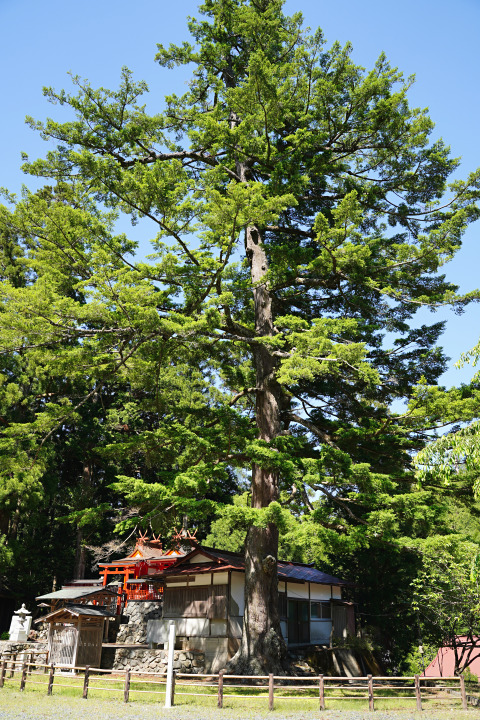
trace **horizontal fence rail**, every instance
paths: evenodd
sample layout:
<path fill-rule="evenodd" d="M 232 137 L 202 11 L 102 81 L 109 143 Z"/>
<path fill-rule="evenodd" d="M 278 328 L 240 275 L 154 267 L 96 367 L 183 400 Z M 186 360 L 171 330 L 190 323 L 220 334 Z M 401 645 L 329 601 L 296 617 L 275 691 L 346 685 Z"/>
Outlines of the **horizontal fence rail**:
<path fill-rule="evenodd" d="M 172 703 L 182 704 L 182 698 L 208 698 L 216 702 L 218 708 L 223 708 L 225 703 L 234 701 L 234 707 L 239 707 L 238 701 L 260 701 L 266 709 L 273 710 L 277 701 L 303 700 L 311 702 L 311 708 L 325 709 L 338 707 L 338 702 L 356 701 L 371 711 L 375 711 L 375 703 L 394 700 L 397 704 L 406 701 L 404 708 L 422 710 L 423 704 L 434 701 L 449 703 L 452 708 L 460 705 L 467 710 L 468 702 L 464 676 L 439 677 L 407 676 L 374 676 L 370 675 L 354 677 L 309 676 L 299 677 L 269 675 L 251 676 L 206 673 L 192 674 L 174 672 L 171 695 Z M 119 698 L 123 695 L 123 702 L 130 702 L 132 694 L 139 699 L 145 694 L 158 695 L 160 700 L 165 699 L 167 678 L 166 673 L 136 671 L 130 668 L 123 671 L 89 667 L 74 667 L 43 663 L 32 658 L 19 660 L 3 656 L 0 660 L 0 688 L 9 685 L 15 685 L 23 692 L 32 685 L 43 686 L 47 695 L 53 695 L 55 688 L 68 688 L 77 696 L 87 699 L 92 692 L 108 692 Z"/>

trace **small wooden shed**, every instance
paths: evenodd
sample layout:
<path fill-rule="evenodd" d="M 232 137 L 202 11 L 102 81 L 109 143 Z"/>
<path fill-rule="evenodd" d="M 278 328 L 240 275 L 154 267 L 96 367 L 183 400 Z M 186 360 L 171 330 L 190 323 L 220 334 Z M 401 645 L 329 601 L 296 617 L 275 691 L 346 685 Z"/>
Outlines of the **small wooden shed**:
<path fill-rule="evenodd" d="M 83 605 L 71 605 L 60 608 L 40 619 L 49 624 L 48 642 L 49 662 L 66 669 L 87 666 L 100 667 L 103 639 L 106 621 L 114 615 L 111 610 L 102 607 Z"/>

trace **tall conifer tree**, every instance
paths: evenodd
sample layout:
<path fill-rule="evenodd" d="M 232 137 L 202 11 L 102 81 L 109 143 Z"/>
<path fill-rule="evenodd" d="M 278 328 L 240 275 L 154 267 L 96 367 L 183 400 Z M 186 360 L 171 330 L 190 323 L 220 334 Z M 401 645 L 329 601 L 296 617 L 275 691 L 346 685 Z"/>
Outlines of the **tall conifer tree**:
<path fill-rule="evenodd" d="M 444 357 L 435 347 L 441 325 L 412 330 L 408 322 L 420 306 L 450 303 L 460 310 L 470 297 L 459 297 L 438 270 L 458 250 L 466 225 L 477 217 L 478 175 L 446 185 L 457 164 L 441 141 L 428 143 L 433 125 L 425 112 L 408 107 L 408 81 L 381 56 L 370 72 L 352 63 L 350 46 L 326 49 L 321 31 L 311 35 L 302 28 L 302 15 L 284 16 L 281 0 L 206 0 L 200 7 L 202 18 L 188 22 L 193 43 L 159 48 L 157 59 L 161 66 L 192 65 L 193 71 L 188 93 L 167 97 L 164 111 L 149 116 L 138 99 L 147 89 L 124 70 L 118 91 L 96 90 L 76 77 L 77 95 L 46 90 L 52 102 L 70 106 L 77 116 L 72 122 L 31 123 L 58 148 L 26 167 L 30 173 L 58 181 L 56 202 L 48 203 L 38 194 L 25 197 L 15 209 L 16 222 L 26 237 L 35 238 L 28 253 L 39 279 L 26 289 L 5 285 L 2 321 L 6 349 L 47 347 L 50 366 L 71 373 L 89 368 L 92 397 L 118 373 L 138 390 L 149 387 L 150 399 L 138 395 L 127 411 L 138 419 L 146 411 L 154 424 L 105 450 L 114 454 L 142 453 L 158 471 L 156 484 L 142 482 L 141 473 L 119 479 L 119 485 L 133 501 L 148 492 L 159 508 L 175 505 L 181 513 L 209 512 L 208 488 L 234 468 L 250 470 L 251 509 L 237 506 L 249 527 L 246 542 L 245 618 L 241 645 L 232 666 L 255 673 L 280 667 L 285 656 L 277 607 L 276 561 L 283 503 L 299 512 L 309 511 L 308 487 L 323 495 L 344 521 L 362 529 L 370 521 L 354 513 L 359 496 L 387 491 L 397 482 L 408 482 L 408 449 L 422 444 L 416 426 L 398 418 L 389 407 L 394 399 L 407 396 L 422 374 L 432 383 L 443 369 Z M 151 262 L 131 261 L 132 243 L 113 232 L 117 212 L 152 221 L 157 230 Z M 83 400 L 49 406 L 45 424 L 59 422 Z M 318 524 L 335 527 L 331 511 L 317 511 Z M 61 293 L 65 276 L 75 277 L 75 292 Z M 385 331 L 395 336 L 393 350 L 385 346 Z"/>

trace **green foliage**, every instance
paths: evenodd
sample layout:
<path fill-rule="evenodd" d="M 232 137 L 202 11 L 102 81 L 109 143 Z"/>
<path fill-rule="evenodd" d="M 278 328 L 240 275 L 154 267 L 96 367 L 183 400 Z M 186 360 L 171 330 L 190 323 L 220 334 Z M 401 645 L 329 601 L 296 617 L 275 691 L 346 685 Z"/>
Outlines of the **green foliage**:
<path fill-rule="evenodd" d="M 425 669 L 436 657 L 438 649 L 438 645 L 414 645 L 402 664 L 402 672 L 406 675 L 411 676 L 417 674 L 421 676 Z M 421 647 L 423 652 L 419 652 Z"/>
<path fill-rule="evenodd" d="M 413 608 L 417 612 L 422 623 L 424 637 L 440 645 L 447 644 L 454 648 L 456 672 L 460 672 L 478 655 L 474 648 L 474 642 L 480 631 L 480 606 L 479 567 L 480 549 L 478 545 L 467 541 L 462 537 L 451 535 L 447 537 L 433 537 L 417 541 L 416 545 L 421 554 L 421 567 L 411 586 L 413 593 Z M 467 638 L 470 646 L 465 647 L 460 640 L 462 636 Z"/>

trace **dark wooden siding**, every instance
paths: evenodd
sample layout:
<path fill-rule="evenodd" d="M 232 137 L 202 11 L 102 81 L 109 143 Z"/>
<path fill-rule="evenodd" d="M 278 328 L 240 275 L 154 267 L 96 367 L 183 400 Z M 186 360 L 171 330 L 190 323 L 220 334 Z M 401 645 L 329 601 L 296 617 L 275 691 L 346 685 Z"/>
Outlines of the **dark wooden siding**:
<path fill-rule="evenodd" d="M 217 585 L 215 586 L 187 587 L 171 588 L 165 586 L 164 595 L 163 617 L 206 617 L 212 619 L 225 619 L 227 616 L 227 597 L 228 585 Z"/>

